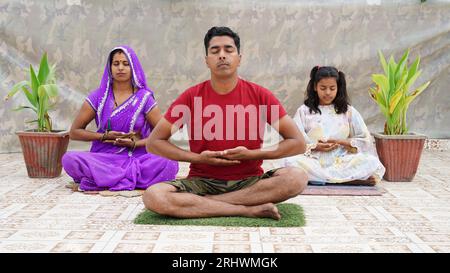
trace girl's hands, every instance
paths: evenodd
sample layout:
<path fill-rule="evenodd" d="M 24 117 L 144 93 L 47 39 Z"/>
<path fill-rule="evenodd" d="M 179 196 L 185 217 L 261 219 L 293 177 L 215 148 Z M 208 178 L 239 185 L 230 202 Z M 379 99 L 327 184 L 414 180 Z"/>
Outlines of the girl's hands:
<path fill-rule="evenodd" d="M 314 150 L 315 151 L 329 152 L 341 146 L 349 152 L 352 153 L 356 153 L 358 148 L 351 146 L 350 141 L 346 140 L 340 140 L 328 139 L 326 142 L 321 140 L 319 140 L 319 142 Z"/>
<path fill-rule="evenodd" d="M 339 147 L 339 144 L 335 143 L 330 143 L 319 140 L 316 147 L 313 150 L 313 151 L 328 152 L 333 150 Z"/>

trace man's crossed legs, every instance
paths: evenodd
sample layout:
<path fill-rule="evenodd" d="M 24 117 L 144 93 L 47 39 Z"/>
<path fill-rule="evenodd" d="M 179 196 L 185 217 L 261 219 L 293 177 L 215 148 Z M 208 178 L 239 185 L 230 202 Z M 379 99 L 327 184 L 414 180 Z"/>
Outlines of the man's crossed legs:
<path fill-rule="evenodd" d="M 164 215 L 181 218 L 196 218 L 226 216 L 237 216 L 280 219 L 281 217 L 274 203 L 282 202 L 299 194 L 306 188 L 308 178 L 306 173 L 300 169 L 291 167 L 287 167 L 266 172 L 262 177 L 252 177 L 247 179 L 236 181 L 222 181 L 201 178 L 179 179 L 163 183 L 156 184 L 148 188 L 143 195 L 143 200 L 146 208 L 159 214 Z"/>

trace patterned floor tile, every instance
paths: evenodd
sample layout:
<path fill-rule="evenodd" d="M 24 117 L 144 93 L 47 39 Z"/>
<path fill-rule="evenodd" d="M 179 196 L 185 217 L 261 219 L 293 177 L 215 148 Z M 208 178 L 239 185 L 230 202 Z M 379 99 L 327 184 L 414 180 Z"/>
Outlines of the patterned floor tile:
<path fill-rule="evenodd" d="M 10 237 L 12 235 L 18 231 L 15 230 L 0 230 L 0 239 L 6 239 Z"/>
<path fill-rule="evenodd" d="M 148 243 L 120 243 L 114 248 L 113 252 L 116 253 L 150 253 L 152 252 L 154 248 L 154 244 Z"/>
<path fill-rule="evenodd" d="M 394 235 L 395 236 L 390 236 L 382 235 L 384 236 L 376 235 L 372 235 L 370 236 L 366 236 L 364 241 L 365 241 L 371 244 L 381 244 L 379 245 L 388 244 L 407 244 L 415 242 L 409 237 L 405 235 L 400 236 Z"/>
<path fill-rule="evenodd" d="M 100 240 L 105 233 L 104 231 L 71 231 L 70 233 L 66 235 L 65 239 L 68 240 Z"/>
<path fill-rule="evenodd" d="M 312 253 L 313 251 L 311 246 L 310 245 L 306 245 L 282 244 L 274 244 L 273 246 L 275 254 L 276 253 Z"/>
<path fill-rule="evenodd" d="M 371 248 L 373 252 L 380 253 L 411 253 L 412 251 L 408 246 L 408 245 L 397 244 L 393 245 L 387 245 L 380 244 L 376 245 L 370 245 Z"/>
<path fill-rule="evenodd" d="M 172 242 L 188 241 L 191 242 L 212 242 L 214 237 L 214 233 L 210 232 L 179 232 L 163 231 L 160 235 L 158 242 L 165 242 L 163 243 Z"/>
<path fill-rule="evenodd" d="M 305 235 L 305 233 L 304 228 L 269 228 L 270 234 L 275 235 Z"/>
<path fill-rule="evenodd" d="M 416 213 L 414 214 L 404 214 L 392 213 L 392 215 L 400 221 L 426 221 L 426 219 L 425 217 L 421 215 Z"/>
<path fill-rule="evenodd" d="M 252 252 L 251 245 L 249 244 L 233 244 L 229 243 L 227 244 L 214 244 L 213 247 L 213 253 L 250 253 Z"/>
<path fill-rule="evenodd" d="M 32 211 L 20 210 L 22 211 L 15 212 L 15 213 L 10 215 L 9 218 L 38 218 L 44 214 L 46 212 L 44 211 Z"/>
<path fill-rule="evenodd" d="M 172 243 L 160 243 L 158 242 L 155 246 L 152 252 L 155 253 L 211 253 L 213 249 L 213 248 L 211 243 L 198 243 L 194 241 L 193 242 L 179 243 L 174 242 Z"/>
<path fill-rule="evenodd" d="M 214 236 L 214 241 L 243 241 L 245 242 L 250 241 L 250 234 L 248 233 L 215 233 Z"/>
<path fill-rule="evenodd" d="M 63 242 L 59 242 L 55 247 L 51 249 L 51 252 L 55 252 L 72 253 L 87 253 L 91 250 L 94 245 L 94 243 L 75 243 Z"/>
<path fill-rule="evenodd" d="M 111 204 L 109 205 L 101 205 L 96 208 L 97 211 L 125 211 L 123 210 L 127 209 L 128 205 L 115 205 Z"/>
<path fill-rule="evenodd" d="M 343 213 L 344 217 L 348 220 L 376 220 L 377 218 L 373 215 L 368 213 L 360 214 L 359 213 L 357 214 Z"/>
<path fill-rule="evenodd" d="M 376 228 L 370 227 L 357 227 L 356 230 L 360 235 L 371 235 L 390 236 L 394 235 L 390 229 L 386 227 L 387 228 L 380 228 L 374 227 Z"/>
<path fill-rule="evenodd" d="M 409 207 L 395 206 L 387 206 L 383 208 L 390 213 L 416 213 L 418 212 L 414 209 Z"/>
<path fill-rule="evenodd" d="M 48 204 L 45 203 L 41 204 L 30 204 L 23 208 L 25 210 L 30 210 L 47 211 L 55 207 L 57 205 L 53 204 Z"/>
<path fill-rule="evenodd" d="M 450 241 L 450 234 L 417 234 L 417 238 L 418 236 L 423 242 L 428 243 L 449 243 Z"/>
<path fill-rule="evenodd" d="M 315 244 L 311 245 L 313 252 L 320 253 L 368 253 L 373 252 L 369 245 L 363 244 Z"/>
<path fill-rule="evenodd" d="M 318 236 L 335 236 L 344 235 L 351 236 L 358 235 L 358 234 L 353 227 L 304 227 L 303 229 L 305 233 L 305 235 Z"/>
<path fill-rule="evenodd" d="M 60 230 L 19 230 L 13 235 L 8 239 L 17 241 L 22 240 L 26 241 L 28 240 L 49 241 L 62 240 L 67 235 L 68 231 Z"/>
<path fill-rule="evenodd" d="M 103 219 L 117 219 L 121 216 L 122 212 L 110 211 L 98 211 L 91 213 L 88 217 L 88 218 Z"/>
<path fill-rule="evenodd" d="M 446 243 L 448 244 L 440 245 L 430 245 L 430 247 L 438 253 L 450 253 L 450 244 Z"/>
<path fill-rule="evenodd" d="M 122 240 L 137 240 L 141 241 L 143 240 L 147 240 L 154 241 L 159 239 L 160 233 L 158 232 L 128 232 L 123 235 Z"/>
<path fill-rule="evenodd" d="M 450 156 L 450 152 L 424 151 L 416 177 L 412 182 L 404 183 L 382 181 L 379 185 L 387 191 L 381 196 L 298 196 L 286 202 L 302 205 L 306 216 L 306 226 L 298 228 L 175 226 L 134 225 L 133 218 L 144 209 L 141 198 L 107 197 L 73 192 L 64 186 L 72 179 L 64 172 L 60 177 L 53 179 L 28 179 L 21 154 L 0 154 L 0 162 L 4 167 L 0 171 L 0 252 L 146 252 L 198 252 L 237 253 L 260 252 L 408 252 L 421 253 L 450 252 Z M 187 164 L 182 162 L 182 170 L 187 171 Z"/>
<path fill-rule="evenodd" d="M 1 241 L 0 244 L 0 253 L 36 253 L 49 252 L 53 247 L 56 243 L 57 242 L 43 241 Z"/>
<path fill-rule="evenodd" d="M 60 210 L 45 212 L 47 213 L 42 214 L 40 218 L 44 218 L 61 219 L 87 219 L 87 217 L 91 214 L 89 211 L 85 211 L 75 210 L 76 209 L 68 211 L 70 210 L 64 211 Z"/>

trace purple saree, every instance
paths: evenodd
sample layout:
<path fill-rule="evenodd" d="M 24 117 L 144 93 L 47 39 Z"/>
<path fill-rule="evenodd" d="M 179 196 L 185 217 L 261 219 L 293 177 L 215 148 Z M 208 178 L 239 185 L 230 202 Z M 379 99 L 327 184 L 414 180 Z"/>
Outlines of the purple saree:
<path fill-rule="evenodd" d="M 91 191 L 106 190 L 117 191 L 122 190 L 145 189 L 156 183 L 174 179 L 178 171 L 178 163 L 174 161 L 146 152 L 145 147 L 138 147 L 133 151 L 125 147 L 116 146 L 110 143 L 104 143 L 100 141 L 93 141 L 90 152 L 67 152 L 62 159 L 62 163 L 65 170 L 80 186 L 80 190 Z M 112 89 L 112 80 L 109 63 L 107 62 L 99 88 L 90 93 L 86 100 L 96 113 L 95 120 L 98 128 L 97 132 L 103 133 L 107 130 L 138 133 L 143 138 L 148 137 L 152 129 L 145 117 L 156 105 L 152 90 L 148 88 L 143 70 L 139 61 L 133 50 L 126 45 L 112 49 L 122 49 L 126 55 L 130 64 L 132 75 L 132 83 L 137 91 L 123 103 L 114 109 L 114 101 Z"/>

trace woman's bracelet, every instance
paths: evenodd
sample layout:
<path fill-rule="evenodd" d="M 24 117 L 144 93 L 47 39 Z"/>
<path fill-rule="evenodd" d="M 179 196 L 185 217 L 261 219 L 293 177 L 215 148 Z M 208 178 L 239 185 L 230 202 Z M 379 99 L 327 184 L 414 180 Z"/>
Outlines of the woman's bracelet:
<path fill-rule="evenodd" d="M 105 134 L 104 132 L 101 138 L 101 142 L 104 142 L 107 138 L 108 133 L 106 130 Z"/>

